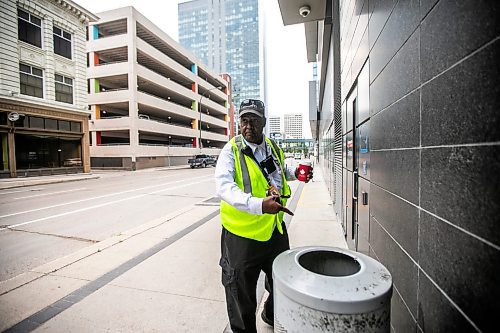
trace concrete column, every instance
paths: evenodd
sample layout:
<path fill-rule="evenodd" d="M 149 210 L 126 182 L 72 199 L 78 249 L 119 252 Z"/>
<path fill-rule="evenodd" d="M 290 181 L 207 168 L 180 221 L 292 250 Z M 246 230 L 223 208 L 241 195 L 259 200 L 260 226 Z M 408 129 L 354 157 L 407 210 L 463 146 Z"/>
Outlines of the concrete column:
<path fill-rule="evenodd" d="M 74 102 L 75 106 L 79 109 L 86 109 L 87 105 L 87 85 L 86 70 L 87 72 L 86 64 L 88 56 L 86 50 L 86 31 L 84 27 L 72 25 L 73 30 L 73 61 L 75 65 L 74 90 Z"/>
<path fill-rule="evenodd" d="M 2 164 L 3 170 L 8 170 L 9 168 L 9 156 L 8 139 L 8 135 L 3 135 L 3 132 L 0 136 L 1 136 L 2 154 Z"/>
<path fill-rule="evenodd" d="M 138 101 L 137 84 L 137 70 L 136 66 L 137 62 L 136 18 L 131 8 L 130 13 L 127 18 L 127 36 L 126 34 L 128 49 L 128 79 L 129 101 L 129 106 L 130 128 L 129 132 L 130 140 L 130 147 L 132 163 L 132 169 L 135 170 L 136 159 L 139 148 L 138 116 L 138 106 L 137 99 Z"/>
<path fill-rule="evenodd" d="M 46 56 L 46 63 L 44 71 L 44 97 L 46 100 L 55 101 L 55 62 L 54 55 L 53 32 L 53 17 L 47 16 L 42 20 L 44 28 L 43 31 L 44 45 L 44 49 Z"/>
<path fill-rule="evenodd" d="M 83 171 L 86 173 L 90 172 L 90 150 L 89 146 L 90 142 L 89 137 L 89 123 L 87 119 L 83 119 L 82 122 L 82 130 L 84 134 L 81 140 L 82 154 Z"/>
<path fill-rule="evenodd" d="M 17 177 L 16 166 L 15 146 L 14 133 L 9 131 L 7 141 L 8 139 L 9 164 L 10 176 L 13 177 Z"/>

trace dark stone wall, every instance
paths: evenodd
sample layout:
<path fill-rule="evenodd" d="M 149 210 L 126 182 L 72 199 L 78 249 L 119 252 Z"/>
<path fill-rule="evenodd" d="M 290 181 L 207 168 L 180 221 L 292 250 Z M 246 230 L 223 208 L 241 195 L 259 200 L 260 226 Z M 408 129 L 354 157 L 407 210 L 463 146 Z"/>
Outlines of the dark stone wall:
<path fill-rule="evenodd" d="M 350 228 L 348 218 L 354 214 L 346 211 L 352 192 L 351 170 L 358 169 L 360 181 L 358 197 L 364 192 L 368 193 L 369 203 L 359 210 L 359 233 L 356 240 L 347 239 L 350 247 L 369 254 L 383 263 L 392 273 L 394 284 L 391 324 L 393 332 L 488 332 L 498 330 L 495 315 L 500 313 L 500 32 L 500 2 L 469 0 L 340 0 L 340 66 L 343 133 L 334 135 L 332 125 L 322 140 L 326 176 L 330 191 L 334 190 L 331 179 L 338 175 L 344 176 L 335 182 L 342 183 L 343 211 L 336 211 L 346 229 Z M 343 144 L 342 163 L 335 163 L 334 148 L 336 144 Z M 352 119 L 358 107 L 357 119 Z"/>

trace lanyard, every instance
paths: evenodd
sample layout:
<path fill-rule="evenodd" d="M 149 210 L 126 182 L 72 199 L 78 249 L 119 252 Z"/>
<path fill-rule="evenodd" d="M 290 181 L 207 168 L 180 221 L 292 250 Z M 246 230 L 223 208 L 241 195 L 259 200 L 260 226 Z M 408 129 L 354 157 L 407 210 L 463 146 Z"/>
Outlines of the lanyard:
<path fill-rule="evenodd" d="M 245 155 L 251 158 L 257 165 L 261 171 L 265 178 L 269 186 L 272 186 L 269 175 L 267 172 L 257 160 L 254 155 L 252 149 L 247 144 L 245 147 L 241 149 L 241 152 Z M 267 153 L 267 143 L 265 143 L 266 151 L 266 158 L 270 157 Z M 282 198 L 288 198 L 291 196 L 289 195 L 287 196 L 281 195 Z M 278 162 L 278 169 L 281 165 L 280 162 L 279 164 Z M 272 154 L 272 150 L 271 152 L 271 156 L 273 156 L 273 160 L 274 160 L 274 156 Z"/>
<path fill-rule="evenodd" d="M 253 152 L 249 145 L 246 145 L 241 151 L 243 154 L 251 158 L 257 165 L 261 171 L 265 178 L 269 186 L 270 185 L 271 186 L 270 176 L 257 160 L 253 153 Z M 267 152 L 267 144 L 265 141 L 265 139 L 263 139 L 265 143 L 266 151 L 266 158 L 268 157 Z"/>

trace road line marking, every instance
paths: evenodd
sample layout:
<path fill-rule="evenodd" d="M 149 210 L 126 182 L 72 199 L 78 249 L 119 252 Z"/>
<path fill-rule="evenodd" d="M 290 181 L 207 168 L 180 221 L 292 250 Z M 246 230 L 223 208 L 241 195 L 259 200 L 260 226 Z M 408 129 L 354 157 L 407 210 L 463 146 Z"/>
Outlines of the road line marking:
<path fill-rule="evenodd" d="M 178 181 L 170 182 L 154 185 L 144 187 L 120 192 L 113 193 L 95 197 L 78 200 L 73 201 L 50 206 L 33 209 L 14 213 L 2 215 L 1 214 L 0 219 L 7 217 L 19 215 L 32 212 L 59 207 L 76 203 L 78 203 L 98 199 L 109 197 L 141 190 L 173 184 L 185 181 L 186 180 L 180 180 Z M 199 177 L 191 178 L 192 180 L 196 179 L 207 178 L 207 174 Z"/>
<path fill-rule="evenodd" d="M 45 217 L 25 222 L 13 225 L 8 226 L 0 230 L 16 228 L 22 226 L 54 218 L 68 215 L 76 213 L 109 205 L 116 203 L 138 198 L 153 194 L 176 189 L 205 182 L 211 181 L 214 179 L 210 178 L 202 181 L 199 181 L 186 184 L 182 184 L 178 186 L 168 188 L 159 190 L 152 192 L 116 200 L 96 205 L 74 210 L 67 212 Z"/>
<path fill-rule="evenodd" d="M 27 196 L 23 197 L 19 197 L 13 198 L 15 200 L 31 198 L 36 197 L 48 195 L 57 194 L 61 193 L 72 192 L 82 190 L 86 190 L 86 188 L 76 188 L 78 189 L 73 189 L 69 190 L 61 191 L 47 193 L 43 193 L 35 195 Z"/>
<path fill-rule="evenodd" d="M 304 188 L 304 182 L 299 182 L 292 197 L 290 201 L 287 202 L 287 208 L 294 212 L 302 195 L 302 192 Z M 292 215 L 284 214 L 283 222 L 285 222 L 287 229 L 292 221 L 293 217 Z"/>
<path fill-rule="evenodd" d="M 4 192 L 0 192 L 0 195 L 10 194 L 17 193 L 25 192 L 40 191 L 45 189 L 43 188 L 39 189 L 32 189 L 24 190 L 14 191 Z"/>

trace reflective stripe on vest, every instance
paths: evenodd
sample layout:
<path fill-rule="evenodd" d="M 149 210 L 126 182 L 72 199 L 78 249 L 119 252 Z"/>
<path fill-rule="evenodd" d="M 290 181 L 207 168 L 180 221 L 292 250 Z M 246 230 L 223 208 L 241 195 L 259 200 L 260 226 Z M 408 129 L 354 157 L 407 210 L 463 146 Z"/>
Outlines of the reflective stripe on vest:
<path fill-rule="evenodd" d="M 240 211 L 230 205 L 224 201 L 221 201 L 220 211 L 222 224 L 228 231 L 239 236 L 260 241 L 266 241 L 270 239 L 275 225 L 277 226 L 279 232 L 283 233 L 281 224 L 283 220 L 283 211 L 276 214 L 268 214 L 256 215 Z M 253 159 L 241 153 L 241 149 L 244 148 L 244 143 L 240 134 L 231 140 L 233 150 L 235 166 L 235 181 L 239 188 L 246 193 L 251 193 L 253 197 L 261 198 L 265 198 L 268 187 L 267 181 L 262 173 L 260 168 Z M 282 151 L 278 148 L 276 144 L 266 137 L 266 142 L 270 144 L 273 155 L 277 158 L 282 177 L 282 186 L 281 193 L 286 196 L 290 196 L 290 190 L 287 183 L 283 167 L 284 155 Z M 283 204 L 286 204 L 286 200 L 282 198 Z"/>
<path fill-rule="evenodd" d="M 242 173 L 242 177 L 244 188 L 244 192 L 247 193 L 252 193 L 252 188 L 251 184 L 248 170 L 247 165 L 245 162 L 245 158 L 243 153 L 239 153 L 239 161 Z M 239 135 L 235 137 L 235 141 L 237 149 L 241 152 L 242 146 L 242 137 L 243 136 Z"/>

